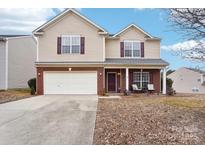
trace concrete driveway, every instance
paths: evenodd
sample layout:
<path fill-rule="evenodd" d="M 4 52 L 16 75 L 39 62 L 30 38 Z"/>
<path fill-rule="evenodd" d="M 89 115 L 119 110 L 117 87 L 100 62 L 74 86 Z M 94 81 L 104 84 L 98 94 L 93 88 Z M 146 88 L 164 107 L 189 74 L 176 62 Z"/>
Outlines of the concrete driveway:
<path fill-rule="evenodd" d="M 92 144 L 95 124 L 98 96 L 94 95 L 46 95 L 44 96 L 38 96 L 4 104 L 0 104 L 0 144 Z"/>

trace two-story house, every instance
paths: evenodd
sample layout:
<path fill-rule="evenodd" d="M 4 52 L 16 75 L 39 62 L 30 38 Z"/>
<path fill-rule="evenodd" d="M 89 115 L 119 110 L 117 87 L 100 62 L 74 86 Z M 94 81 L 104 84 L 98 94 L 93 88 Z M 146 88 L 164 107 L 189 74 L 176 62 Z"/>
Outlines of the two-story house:
<path fill-rule="evenodd" d="M 153 83 L 156 92 L 160 92 L 160 71 L 163 70 L 163 93 L 166 94 L 166 67 L 168 63 L 160 59 L 160 39 L 152 36 L 134 24 L 130 25 L 116 34 L 111 35 L 103 28 L 90 20 L 74 9 L 67 9 L 49 21 L 32 32 L 37 38 L 37 59 L 36 63 L 37 73 L 37 94 L 97 94 L 101 95 L 105 92 L 119 93 L 125 90 L 131 90 L 131 86 L 134 82 L 138 87 L 142 89 L 146 87 L 148 83 Z"/>
<path fill-rule="evenodd" d="M 184 67 L 180 68 L 175 71 L 167 76 L 169 78 L 173 80 L 173 89 L 178 93 L 184 93 L 201 94 L 205 94 L 205 71 L 203 70 L 192 68 L 191 68 Z"/>
<path fill-rule="evenodd" d="M 28 88 L 28 83 L 27 85 L 28 80 L 35 77 L 36 75 L 36 71 L 34 63 L 35 63 L 36 59 L 36 41 L 34 37 L 33 36 L 25 35 L 0 35 L 0 90 L 16 89 L 21 88 Z"/>

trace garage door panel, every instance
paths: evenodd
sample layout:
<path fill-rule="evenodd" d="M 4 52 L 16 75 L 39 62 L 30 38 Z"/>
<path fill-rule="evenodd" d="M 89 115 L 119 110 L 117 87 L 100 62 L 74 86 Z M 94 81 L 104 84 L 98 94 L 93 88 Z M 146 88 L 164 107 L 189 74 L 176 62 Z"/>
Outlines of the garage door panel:
<path fill-rule="evenodd" d="M 67 72 L 45 72 L 44 75 L 44 94 L 97 94 L 97 72 L 71 72 L 73 73 Z"/>

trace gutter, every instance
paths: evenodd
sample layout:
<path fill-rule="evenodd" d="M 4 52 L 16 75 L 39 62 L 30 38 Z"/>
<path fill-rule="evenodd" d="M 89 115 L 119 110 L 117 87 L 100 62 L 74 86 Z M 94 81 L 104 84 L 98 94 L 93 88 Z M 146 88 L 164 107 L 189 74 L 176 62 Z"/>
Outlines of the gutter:
<path fill-rule="evenodd" d="M 118 65 L 131 66 L 151 66 L 149 65 L 154 66 L 167 66 L 167 64 L 155 64 L 157 63 L 153 64 L 155 63 L 144 64 L 146 63 L 142 64 L 144 63 L 140 64 L 132 64 L 118 63 L 114 63 L 98 62 L 35 62 L 36 65 L 101 65 L 105 66 L 109 65 L 113 65 L 120 66 Z"/>

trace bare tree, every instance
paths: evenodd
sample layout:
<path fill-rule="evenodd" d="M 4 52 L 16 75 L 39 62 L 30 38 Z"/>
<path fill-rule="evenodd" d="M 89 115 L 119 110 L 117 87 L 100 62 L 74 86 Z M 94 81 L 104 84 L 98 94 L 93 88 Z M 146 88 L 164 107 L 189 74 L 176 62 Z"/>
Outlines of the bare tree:
<path fill-rule="evenodd" d="M 177 53 L 183 57 L 183 58 L 187 58 L 192 60 L 196 60 L 200 61 L 205 62 L 205 9 L 195 8 L 186 8 L 182 9 L 169 9 L 168 14 L 169 12 L 169 22 L 170 22 L 173 29 L 179 33 L 182 34 L 183 38 L 184 38 L 188 41 L 192 41 L 192 45 L 186 48 L 181 48 Z"/>

